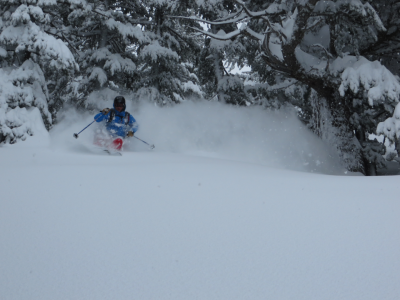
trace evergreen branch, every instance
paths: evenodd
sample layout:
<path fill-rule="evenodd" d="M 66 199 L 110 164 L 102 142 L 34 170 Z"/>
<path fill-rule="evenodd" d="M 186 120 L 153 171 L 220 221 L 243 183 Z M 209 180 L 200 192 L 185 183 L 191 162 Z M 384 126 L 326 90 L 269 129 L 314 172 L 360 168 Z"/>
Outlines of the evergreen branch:
<path fill-rule="evenodd" d="M 80 37 L 86 37 L 95 36 L 101 34 L 101 30 L 93 30 L 95 31 L 85 32 L 78 32 L 70 33 L 73 35 Z"/>
<path fill-rule="evenodd" d="M 68 37 L 67 39 L 61 30 L 60 29 L 61 35 L 60 37 L 60 35 L 56 33 L 52 33 L 51 31 L 44 30 L 44 32 L 48 34 L 56 37 L 61 39 L 62 40 L 66 41 L 68 44 L 74 51 L 77 56 L 79 55 L 79 52 L 68 39 Z"/>
<path fill-rule="evenodd" d="M 309 31 L 320 25 L 322 23 L 326 21 L 322 18 L 314 24 L 309 27 L 305 29 L 305 31 Z"/>
<path fill-rule="evenodd" d="M 325 53 L 328 58 L 331 57 L 329 58 L 333 58 L 333 55 L 332 54 L 328 52 L 326 48 L 320 44 L 314 44 L 309 47 L 317 47 L 322 49 L 322 51 L 323 49 Z"/>
<path fill-rule="evenodd" d="M 238 11 L 227 16 L 219 18 L 213 21 L 217 22 L 222 21 L 226 21 L 230 19 L 233 19 L 240 15 L 243 11 L 243 8 Z"/>
<path fill-rule="evenodd" d="M 235 37 L 240 35 L 243 33 L 239 30 L 236 30 L 228 34 L 226 34 L 223 36 L 221 36 L 204 31 L 194 27 L 188 27 L 196 31 L 212 38 L 218 40 L 222 41 L 226 41 L 230 40 Z"/>
<path fill-rule="evenodd" d="M 269 86 L 271 87 L 267 88 L 267 91 L 272 92 L 274 92 L 286 89 L 291 86 L 298 84 L 298 81 L 296 81 L 288 85 L 278 88 L 272 88 L 275 86 Z"/>
<path fill-rule="evenodd" d="M 177 32 L 173 29 L 168 26 L 165 26 L 171 33 L 175 35 L 183 41 L 189 46 L 197 46 L 197 47 L 199 46 L 195 44 L 190 42 L 191 41 L 188 41 Z"/>
<path fill-rule="evenodd" d="M 221 25 L 234 23 L 242 21 L 246 19 L 247 17 L 248 16 L 243 16 L 235 19 L 224 21 L 210 21 L 195 17 L 174 16 L 173 16 L 165 16 L 169 18 L 184 19 L 196 21 L 212 25 Z"/>
<path fill-rule="evenodd" d="M 291 69 L 286 64 L 286 66 L 281 62 L 275 58 L 269 50 L 270 49 L 264 49 L 268 51 L 268 53 L 262 52 L 261 55 L 264 60 L 266 63 L 268 65 L 275 71 L 282 73 L 286 76 L 291 76 Z M 269 41 L 269 38 L 264 39 Z"/>
<path fill-rule="evenodd" d="M 246 35 L 255 40 L 260 41 L 263 39 L 263 35 L 257 33 L 250 29 L 246 27 L 245 29 L 236 30 L 224 35 L 218 35 L 198 29 L 193 27 L 188 27 L 198 32 L 217 40 L 226 41 L 230 40 L 235 37 L 238 36 L 242 35 Z"/>
<path fill-rule="evenodd" d="M 283 11 L 272 13 L 268 12 L 268 9 L 258 12 L 253 12 L 248 9 L 245 4 L 245 3 L 240 0 L 234 0 L 232 1 L 239 5 L 240 5 L 246 14 L 248 16 L 251 18 L 259 18 L 267 16 L 276 16 L 284 14 L 286 14 L 286 12 L 282 10 Z"/>
<path fill-rule="evenodd" d="M 373 51 L 374 52 L 379 52 L 381 48 L 382 49 L 385 49 L 389 46 L 386 44 L 390 44 L 391 41 L 394 41 L 399 42 L 399 40 L 395 37 L 394 36 L 399 33 L 396 30 L 395 32 L 389 35 L 381 35 L 375 43 L 364 49 L 360 50 L 360 54 L 365 56 L 366 55 L 374 55 Z M 398 46 L 395 48 L 400 47 L 400 45 Z"/>
<path fill-rule="evenodd" d="M 107 15 L 101 12 L 96 9 L 92 10 L 93 12 L 99 15 L 103 16 L 107 18 L 110 18 L 112 16 L 108 15 Z"/>
<path fill-rule="evenodd" d="M 152 25 L 156 24 L 152 21 L 144 20 L 137 20 L 118 12 L 110 12 L 108 15 L 101 12 L 95 9 L 94 8 L 93 12 L 98 14 L 107 18 L 118 17 L 122 17 L 128 22 L 134 25 Z"/>
<path fill-rule="evenodd" d="M 68 45 L 72 48 L 77 56 L 79 56 L 79 52 L 73 45 L 69 40 L 63 33 L 61 33 L 64 40 L 67 41 Z"/>
<path fill-rule="evenodd" d="M 223 63 L 222 66 L 222 67 L 225 72 L 227 76 L 230 76 L 230 74 L 226 69 Z"/>

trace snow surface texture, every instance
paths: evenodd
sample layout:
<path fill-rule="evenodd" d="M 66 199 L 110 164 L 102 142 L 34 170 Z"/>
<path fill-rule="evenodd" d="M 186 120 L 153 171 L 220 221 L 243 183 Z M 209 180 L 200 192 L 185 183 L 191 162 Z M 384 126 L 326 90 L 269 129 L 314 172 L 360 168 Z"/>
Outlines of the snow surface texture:
<path fill-rule="evenodd" d="M 49 135 L 44 129 L 36 128 L 35 136 L 14 145 L 0 147 L 0 180 L 1 184 L 0 213 L 0 299 L 10 300 L 117 299 L 252 299 L 335 300 L 340 299 L 363 300 L 397 300 L 400 296 L 400 239 L 399 224 L 398 177 L 334 176 L 308 173 L 314 169 L 304 165 L 305 158 L 318 156 L 327 166 L 319 171 L 329 173 L 340 172 L 335 166 L 337 158 L 322 155 L 324 147 L 320 140 L 313 138 L 291 114 L 260 112 L 254 109 L 224 108 L 217 103 L 199 104 L 187 103 L 173 108 L 161 109 L 147 105 L 128 108 L 141 125 L 138 136 L 156 145 L 155 151 L 149 152 L 140 141 L 134 140 L 122 157 L 93 154 L 90 150 L 91 127 L 76 140 L 71 136 L 92 121 L 91 117 L 78 115 L 71 110 L 65 112 L 64 117 Z M 301 169 L 307 173 L 281 169 Z M 98 103 L 103 108 L 110 103 Z"/>

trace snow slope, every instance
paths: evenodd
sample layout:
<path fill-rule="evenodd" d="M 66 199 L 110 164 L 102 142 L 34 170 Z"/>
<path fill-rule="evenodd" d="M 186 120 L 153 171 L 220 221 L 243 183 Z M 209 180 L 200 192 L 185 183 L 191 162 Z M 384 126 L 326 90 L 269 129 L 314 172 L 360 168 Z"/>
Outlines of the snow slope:
<path fill-rule="evenodd" d="M 255 110 L 222 110 L 218 104 L 202 105 L 188 104 L 162 112 L 157 108 L 146 105 L 130 109 L 141 125 L 138 136 L 157 145 L 152 153 L 138 141 L 132 142 L 122 157 L 101 155 L 92 152 L 90 146 L 90 131 L 85 131 L 77 141 L 71 136 L 90 122 L 92 118 L 67 111 L 62 121 L 50 134 L 37 130 L 36 135 L 25 142 L 0 148 L 0 300 L 93 299 L 311 299 L 392 300 L 400 299 L 400 214 L 398 176 L 379 177 L 345 176 L 333 154 L 327 155 L 321 142 L 312 138 L 290 114 L 262 114 Z"/>

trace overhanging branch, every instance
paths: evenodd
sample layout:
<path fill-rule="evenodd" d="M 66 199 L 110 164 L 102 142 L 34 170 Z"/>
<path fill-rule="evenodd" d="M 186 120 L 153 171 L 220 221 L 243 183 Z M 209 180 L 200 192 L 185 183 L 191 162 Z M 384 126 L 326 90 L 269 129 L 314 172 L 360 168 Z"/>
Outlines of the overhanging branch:
<path fill-rule="evenodd" d="M 188 27 L 198 32 L 217 40 L 223 41 L 227 41 L 237 36 L 244 35 L 245 35 L 255 40 L 262 42 L 263 38 L 263 35 L 257 33 L 250 29 L 246 27 L 245 29 L 236 30 L 224 35 L 219 35 L 204 31 L 197 28 L 192 27 Z"/>

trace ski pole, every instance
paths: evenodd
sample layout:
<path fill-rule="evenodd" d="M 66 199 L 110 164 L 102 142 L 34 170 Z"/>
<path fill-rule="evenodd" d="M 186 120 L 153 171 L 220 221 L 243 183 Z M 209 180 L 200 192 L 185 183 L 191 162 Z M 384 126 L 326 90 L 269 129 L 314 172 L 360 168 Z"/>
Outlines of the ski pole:
<path fill-rule="evenodd" d="M 132 136 L 135 138 L 150 146 L 151 149 L 154 149 L 155 148 L 154 144 L 151 145 L 148 143 L 135 136 Z"/>
<path fill-rule="evenodd" d="M 80 133 L 82 132 L 92 124 L 96 121 L 98 120 L 96 119 L 98 119 L 103 115 L 101 115 L 97 118 L 83 129 L 78 133 L 74 133 L 73 135 L 76 139 L 78 138 Z"/>

